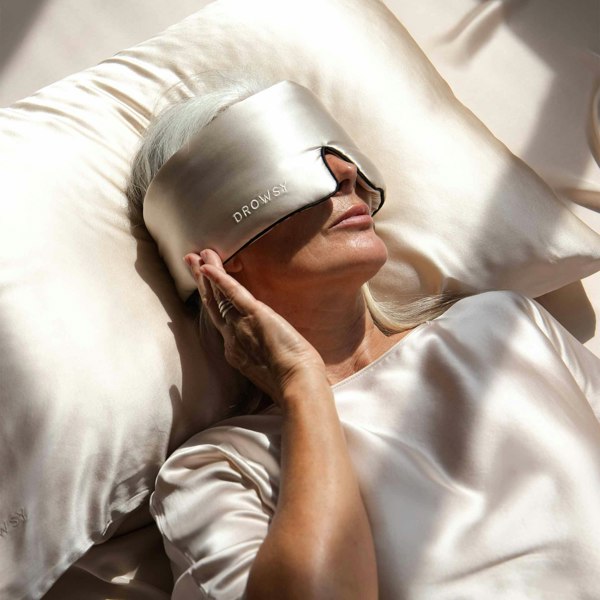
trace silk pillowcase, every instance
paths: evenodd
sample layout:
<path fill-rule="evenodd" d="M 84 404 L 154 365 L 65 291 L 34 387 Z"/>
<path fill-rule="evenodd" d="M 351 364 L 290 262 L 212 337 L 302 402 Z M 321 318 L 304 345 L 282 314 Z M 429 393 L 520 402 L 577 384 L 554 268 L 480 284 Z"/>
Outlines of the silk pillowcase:
<path fill-rule="evenodd" d="M 93 545 L 107 539 L 123 519 L 150 495 L 158 469 L 169 452 L 198 430 L 223 417 L 237 392 L 227 369 L 201 349 L 192 318 L 185 313 L 156 247 L 145 231 L 130 232 L 123 191 L 132 156 L 149 119 L 165 105 L 165 93 L 183 79 L 208 71 L 238 70 L 248 65 L 273 82 L 289 78 L 313 90 L 383 173 L 388 187 L 387 202 L 377 218 L 378 230 L 390 249 L 390 262 L 375 280 L 375 293 L 388 299 L 423 293 L 509 288 L 536 296 L 592 273 L 599 267 L 599 238 L 560 203 L 541 179 L 502 145 L 469 110 L 462 106 L 396 18 L 378 0 L 306 0 L 298 4 L 269 0 L 219 0 L 158 36 L 81 73 L 73 75 L 0 112 L 2 160 L 0 307 L 1 353 L 0 488 L 0 597 L 39 598 L 69 565 Z"/>

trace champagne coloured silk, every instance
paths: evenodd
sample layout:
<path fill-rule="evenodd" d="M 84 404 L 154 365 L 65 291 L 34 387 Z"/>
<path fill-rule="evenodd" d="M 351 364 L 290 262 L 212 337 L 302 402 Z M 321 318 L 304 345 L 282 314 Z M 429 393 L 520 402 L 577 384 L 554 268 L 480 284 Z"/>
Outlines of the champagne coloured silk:
<path fill-rule="evenodd" d="M 545 599 L 591 600 L 598 597 L 600 577 L 600 361 L 573 338 L 535 301 L 511 292 L 488 292 L 459 301 L 442 316 L 419 326 L 367 367 L 333 386 L 335 401 L 371 527 L 377 559 L 380 600 Z M 280 483 L 281 412 L 276 407 L 261 414 L 232 418 L 193 437 L 167 460 L 160 471 L 151 505 L 172 562 L 176 582 L 172 598 L 242 598 L 250 568 L 275 512 Z"/>
<path fill-rule="evenodd" d="M 175 281 L 179 295 L 185 301 L 198 287 L 182 259 L 185 254 L 207 248 L 215 250 L 225 262 L 241 249 L 268 231 L 282 220 L 333 195 L 340 186 L 324 160 L 324 148 L 333 148 L 357 165 L 360 178 L 370 195 L 371 213 L 377 212 L 384 200 L 383 178 L 375 166 L 356 146 L 350 137 L 310 90 L 291 81 L 282 81 L 231 106 L 200 131 L 164 164 L 152 181 L 144 199 L 144 219 Z"/>

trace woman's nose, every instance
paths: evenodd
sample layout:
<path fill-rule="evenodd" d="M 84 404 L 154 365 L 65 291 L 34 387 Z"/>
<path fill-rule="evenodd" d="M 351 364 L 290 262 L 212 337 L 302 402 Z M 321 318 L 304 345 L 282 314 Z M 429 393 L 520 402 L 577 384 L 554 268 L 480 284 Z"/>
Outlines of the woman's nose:
<path fill-rule="evenodd" d="M 341 184 L 338 193 L 345 195 L 353 192 L 356 186 L 357 174 L 357 168 L 355 164 L 341 158 L 335 154 L 331 153 L 326 153 L 325 159 L 335 178 Z"/>

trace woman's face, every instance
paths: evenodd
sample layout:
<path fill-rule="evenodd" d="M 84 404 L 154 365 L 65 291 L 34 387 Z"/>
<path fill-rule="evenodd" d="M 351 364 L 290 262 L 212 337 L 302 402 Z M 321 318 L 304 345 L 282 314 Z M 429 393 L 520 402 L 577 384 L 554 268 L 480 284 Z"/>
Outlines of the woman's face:
<path fill-rule="evenodd" d="M 266 234 L 237 254 L 226 266 L 255 295 L 274 290 L 291 292 L 303 287 L 338 282 L 360 286 L 374 276 L 387 260 L 387 250 L 381 238 L 376 234 L 371 216 L 367 191 L 357 182 L 357 169 L 355 165 L 330 152 L 325 157 L 326 162 L 341 186 L 338 192 L 332 197 L 283 221 Z"/>

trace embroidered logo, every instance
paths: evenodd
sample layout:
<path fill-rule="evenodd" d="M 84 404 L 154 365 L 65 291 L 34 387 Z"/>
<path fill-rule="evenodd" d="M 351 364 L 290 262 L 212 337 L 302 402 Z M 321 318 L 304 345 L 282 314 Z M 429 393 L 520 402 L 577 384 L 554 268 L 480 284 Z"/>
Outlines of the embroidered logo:
<path fill-rule="evenodd" d="M 248 204 L 242 206 L 239 211 L 234 212 L 232 216 L 236 224 L 238 224 L 244 219 L 250 216 L 255 211 L 259 209 L 281 195 L 288 192 L 286 182 L 279 185 L 274 186 L 251 200 Z"/>
<path fill-rule="evenodd" d="M 21 508 L 9 515 L 7 519 L 0 521 L 0 538 L 3 538 L 11 533 L 17 528 L 23 525 L 27 520 L 27 516 L 24 508 Z"/>

